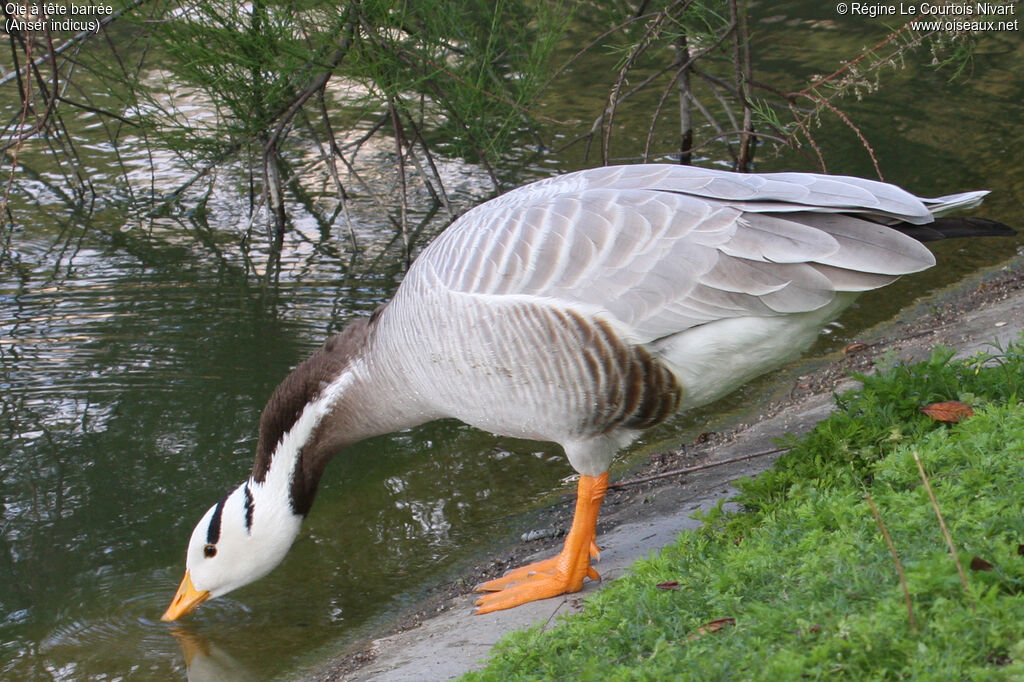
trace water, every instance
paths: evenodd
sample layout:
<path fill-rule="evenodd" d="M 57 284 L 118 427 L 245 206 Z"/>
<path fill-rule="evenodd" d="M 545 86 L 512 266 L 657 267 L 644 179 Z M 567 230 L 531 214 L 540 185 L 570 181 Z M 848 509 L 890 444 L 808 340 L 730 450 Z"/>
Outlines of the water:
<path fill-rule="evenodd" d="M 370 311 L 390 296 L 401 277 L 401 243 L 369 202 L 355 199 L 351 208 L 361 254 L 352 256 L 344 222 L 325 228 L 299 206 L 278 281 L 269 284 L 247 275 L 233 239 L 244 222 L 245 204 L 222 185 L 208 206 L 221 223 L 212 233 L 186 215 L 141 220 L 126 197 L 103 197 L 92 214 L 73 211 L 60 197 L 61 177 L 53 168 L 13 203 L 20 223 L 0 279 L 0 676 L 7 679 L 184 679 L 190 658 L 192 679 L 261 679 L 295 674 L 409 605 L 432 586 L 456 577 L 500 542 L 514 537 L 527 511 L 556 490 L 570 470 L 555 446 L 496 438 L 449 421 L 360 443 L 330 465 L 313 513 L 284 565 L 259 583 L 203 606 L 183 625 L 158 622 L 182 574 L 184 547 L 193 525 L 206 508 L 248 474 L 255 442 L 255 424 L 265 398 L 285 373 L 349 318 Z M 1024 108 L 1020 36 L 987 36 L 968 81 L 947 86 L 945 73 L 908 69 L 886 79 L 880 96 L 842 102 L 843 110 L 867 132 L 890 178 L 923 195 L 986 187 L 993 190 L 984 214 L 1019 226 L 1024 187 L 1024 164 L 1019 155 Z M 816 64 L 829 63 L 878 37 L 865 23 L 821 24 L 837 19 L 811 3 L 776 4 L 755 27 L 766 67 L 800 81 Z M 864 298 L 822 346 L 836 347 L 921 295 L 1011 255 L 1018 241 L 939 244 L 940 267 Z M 572 87 L 555 88 L 544 110 L 557 119 L 591 116 L 603 98 L 615 56 L 598 54 L 566 76 Z M 871 176 L 870 158 L 841 123 L 831 121 L 819 130 L 834 171 Z M 442 167 L 457 205 L 466 207 L 488 195 L 485 172 L 449 159 Z M 649 444 L 703 431 L 701 419 L 757 401 L 749 390 L 732 401 L 665 425 L 646 437 Z M 534 177 L 586 165 L 579 148 L 524 174 Z M 647 130 L 641 111 L 622 111 L 622 146 Z M 86 158 L 95 175 L 117 176 L 111 159 L 97 146 Z M 808 166 L 802 158 L 786 155 L 772 159 L 762 149 L 762 170 Z M 157 160 L 172 169 L 159 175 L 157 191 L 167 191 L 183 180 L 166 158 Z M 421 210 L 411 217 L 429 234 L 445 222 Z M 150 162 L 144 151 L 128 147 L 127 164 L 143 170 Z M 386 150 L 371 151 L 387 167 Z M 426 195 L 413 197 L 414 205 L 427 206 Z M 86 123 L 74 134 L 88 141 Z M 370 180 L 386 188 L 387 174 Z"/>

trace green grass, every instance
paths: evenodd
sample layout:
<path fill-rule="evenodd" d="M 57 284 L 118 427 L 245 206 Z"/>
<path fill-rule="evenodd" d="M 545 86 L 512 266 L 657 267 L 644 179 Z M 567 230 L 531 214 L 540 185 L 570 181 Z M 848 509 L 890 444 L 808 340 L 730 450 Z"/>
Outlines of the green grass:
<path fill-rule="evenodd" d="M 630 574 L 590 598 L 583 613 L 567 617 L 551 631 L 529 630 L 505 637 L 487 668 L 465 676 L 466 680 L 533 680 L 800 679 L 1024 679 L 1024 409 L 1018 401 L 1024 379 L 1024 346 L 1013 346 L 1007 352 L 959 361 L 947 350 L 937 350 L 929 361 L 912 367 L 898 366 L 862 379 L 863 387 L 837 399 L 841 409 L 809 434 L 790 443 L 794 447 L 769 472 L 740 484 L 741 512 L 712 511 L 701 531 L 686 533 L 657 556 L 637 563 Z M 948 399 L 971 403 L 977 414 L 959 423 L 939 423 L 922 414 L 919 407 Z M 919 455 L 966 577 L 964 586 L 913 455 Z M 909 612 L 895 562 L 868 502 L 869 494 L 891 538 L 913 603 Z M 707 625 L 721 618 L 735 620 L 716 631 Z"/>

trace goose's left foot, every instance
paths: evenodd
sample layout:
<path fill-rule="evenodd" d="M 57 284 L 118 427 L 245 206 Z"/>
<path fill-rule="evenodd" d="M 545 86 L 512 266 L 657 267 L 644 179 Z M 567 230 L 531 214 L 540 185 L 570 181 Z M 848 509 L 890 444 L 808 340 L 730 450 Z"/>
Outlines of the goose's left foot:
<path fill-rule="evenodd" d="M 582 587 L 585 578 L 599 581 L 600 577 L 590 563 L 590 558 L 599 558 L 599 552 L 595 544 L 597 517 L 608 485 L 608 473 L 597 476 L 581 476 L 579 480 L 576 505 L 573 523 L 561 552 L 556 556 L 515 569 L 498 578 L 478 585 L 475 591 L 488 593 L 477 600 L 477 615 L 514 607 L 528 602 L 579 591 Z"/>

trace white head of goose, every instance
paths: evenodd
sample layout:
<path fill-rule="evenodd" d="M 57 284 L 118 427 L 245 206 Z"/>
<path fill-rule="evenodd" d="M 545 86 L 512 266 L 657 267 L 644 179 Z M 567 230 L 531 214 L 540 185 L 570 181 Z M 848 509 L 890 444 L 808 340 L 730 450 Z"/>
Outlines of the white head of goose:
<path fill-rule="evenodd" d="M 981 219 L 935 219 L 945 211 L 977 205 L 985 191 L 922 200 L 893 185 L 856 178 L 799 173 L 740 174 L 675 165 L 644 165 L 590 169 L 526 185 L 468 211 L 421 253 L 392 300 L 368 319 L 355 322 L 298 367 L 277 387 L 262 415 L 252 477 L 207 511 L 190 537 L 184 581 L 163 619 L 176 620 L 203 602 L 262 577 L 281 561 L 298 533 L 329 459 L 347 444 L 447 416 L 496 434 L 557 442 L 580 475 L 575 517 L 560 554 L 478 586 L 480 614 L 579 590 L 587 577 L 595 580 L 596 524 L 613 456 L 630 441 L 677 410 L 706 404 L 800 353 L 855 295 L 934 265 L 933 255 L 919 242 L 953 236 L 1014 233 L 1004 225 Z"/>

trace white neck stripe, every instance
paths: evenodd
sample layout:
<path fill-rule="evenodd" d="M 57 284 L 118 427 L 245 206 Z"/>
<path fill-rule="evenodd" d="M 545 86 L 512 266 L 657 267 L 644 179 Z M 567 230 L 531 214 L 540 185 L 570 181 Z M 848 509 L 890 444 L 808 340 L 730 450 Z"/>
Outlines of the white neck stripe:
<path fill-rule="evenodd" d="M 328 385 L 316 399 L 304 407 L 299 417 L 288 431 L 284 433 L 274 449 L 264 481 L 254 484 L 274 489 L 274 496 L 280 499 L 289 499 L 294 471 L 303 448 L 321 422 L 331 411 L 340 397 L 355 381 L 354 367 L 349 366 Z"/>

